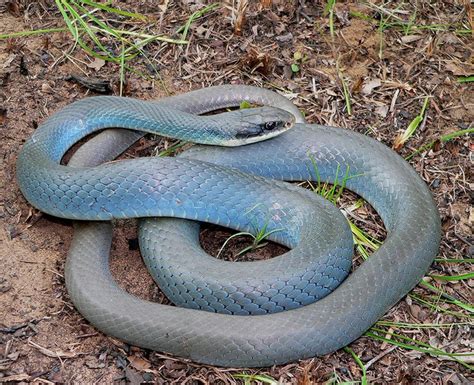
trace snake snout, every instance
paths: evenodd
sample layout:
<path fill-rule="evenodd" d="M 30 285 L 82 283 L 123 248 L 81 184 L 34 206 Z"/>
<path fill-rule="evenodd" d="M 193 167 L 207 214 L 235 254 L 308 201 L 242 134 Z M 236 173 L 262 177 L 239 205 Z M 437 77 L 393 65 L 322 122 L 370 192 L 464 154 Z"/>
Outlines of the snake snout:
<path fill-rule="evenodd" d="M 234 135 L 234 139 L 239 141 L 239 145 L 251 143 L 264 140 L 278 135 L 293 127 L 296 119 L 291 113 L 277 108 L 264 107 L 249 109 L 239 110 L 240 116 L 240 124 L 239 128 Z"/>

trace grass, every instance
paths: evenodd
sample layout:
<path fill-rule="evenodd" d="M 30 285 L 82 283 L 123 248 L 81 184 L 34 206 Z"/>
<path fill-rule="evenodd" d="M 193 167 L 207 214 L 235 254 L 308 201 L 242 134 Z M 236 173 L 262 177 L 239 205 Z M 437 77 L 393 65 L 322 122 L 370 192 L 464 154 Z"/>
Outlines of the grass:
<path fill-rule="evenodd" d="M 424 25 L 417 22 L 417 7 L 415 6 L 412 10 L 408 12 L 408 18 L 401 18 L 398 14 L 402 12 L 406 14 L 407 12 L 401 9 L 406 3 L 400 3 L 396 8 L 392 9 L 387 8 L 383 2 L 379 5 L 372 2 L 365 2 L 365 6 L 371 10 L 376 12 L 377 16 L 373 17 L 358 11 L 353 11 L 349 12 L 350 16 L 362 19 L 378 26 L 379 41 L 379 50 L 378 55 L 379 59 L 383 59 L 384 43 L 384 32 L 389 29 L 393 29 L 401 31 L 406 36 L 411 35 L 421 31 L 431 31 L 435 32 L 448 31 L 452 31 L 457 34 L 462 35 L 472 35 L 472 30 L 469 26 L 440 24 L 428 24 Z M 461 82 L 464 80 L 457 80 Z"/>
<path fill-rule="evenodd" d="M 190 16 L 185 24 L 177 30 L 177 33 L 181 33 L 181 40 L 186 40 L 188 33 L 189 29 L 193 22 L 200 18 L 206 14 L 220 7 L 222 5 L 218 3 L 213 3 L 195 12 Z"/>
<path fill-rule="evenodd" d="M 451 282 L 454 281 L 459 281 L 471 279 L 474 279 L 474 272 L 469 273 L 463 274 L 458 275 L 448 276 L 430 275 L 430 277 L 435 279 L 438 280 Z"/>
<path fill-rule="evenodd" d="M 452 259 L 436 258 L 435 260 L 436 262 L 447 263 L 474 263 L 474 258 L 453 259 Z"/>
<path fill-rule="evenodd" d="M 159 73 L 154 64 L 147 56 L 145 52 L 145 47 L 154 42 L 161 42 L 175 44 L 188 44 L 186 40 L 191 24 L 207 13 L 218 8 L 220 4 L 211 4 L 192 14 L 184 25 L 178 29 L 177 33 L 181 33 L 181 39 L 174 39 L 166 36 L 150 34 L 145 32 L 146 24 L 149 20 L 145 15 L 120 9 L 109 5 L 109 3 L 101 3 L 89 0 L 55 0 L 55 4 L 64 19 L 65 27 L 41 29 L 4 34 L 0 34 L 0 39 L 5 39 L 69 31 L 73 40 L 73 44 L 70 53 L 79 47 L 90 57 L 118 64 L 120 68 L 120 95 L 122 95 L 127 71 L 132 71 L 138 74 L 143 75 L 129 66 L 128 62 L 140 55 L 146 60 L 155 73 Z M 120 27 L 132 23 L 134 28 L 142 27 L 138 30 L 133 30 L 129 27 Z M 66 53 L 65 58 L 70 56 Z"/>
<path fill-rule="evenodd" d="M 166 149 L 158 153 L 156 156 L 160 157 L 164 157 L 173 155 L 176 151 L 186 145 L 189 142 L 183 141 L 177 141 Z"/>
<path fill-rule="evenodd" d="M 404 19 L 396 14 L 400 10 L 403 3 L 394 9 L 389 9 L 381 5 L 375 4 L 372 2 L 365 2 L 365 6 L 378 14 L 374 17 L 362 12 L 356 11 L 350 11 L 348 15 L 370 22 L 379 27 L 379 32 L 382 33 L 386 30 L 391 29 L 402 31 L 405 36 L 414 34 L 421 31 L 425 31 L 442 32 L 451 31 L 459 35 L 472 35 L 472 30 L 469 26 L 465 26 L 460 23 L 456 24 L 422 24 L 417 21 L 417 10 L 415 6 L 413 12 L 409 14 L 408 19 Z"/>
<path fill-rule="evenodd" d="M 474 313 L 474 306 L 470 304 L 462 302 L 462 301 L 446 293 L 440 288 L 436 286 L 432 285 L 425 279 L 420 282 L 420 285 L 435 293 L 436 295 L 436 302 L 439 302 L 441 299 L 448 303 L 450 303 L 456 306 L 469 312 L 470 313 Z M 472 278 L 472 274 L 466 274 L 462 280 Z M 454 277 L 459 278 L 459 275 Z M 433 278 L 431 275 L 429 277 Z"/>
<path fill-rule="evenodd" d="M 154 65 L 146 56 L 144 49 L 147 45 L 155 41 L 164 41 L 176 44 L 186 44 L 186 41 L 167 38 L 162 36 L 150 35 L 122 29 L 112 26 L 111 22 L 125 18 L 131 21 L 146 21 L 146 16 L 126 11 L 88 0 L 77 1 L 73 0 L 54 0 L 74 41 L 73 49 L 78 46 L 91 57 L 119 64 L 120 68 L 120 95 L 123 95 L 123 86 L 125 82 L 125 72 L 128 67 L 126 63 L 141 54 L 149 63 L 156 73 L 158 72 Z"/>
<path fill-rule="evenodd" d="M 393 149 L 398 150 L 403 147 L 403 146 L 414 134 L 416 130 L 420 125 L 423 121 L 425 117 L 425 113 L 428 106 L 430 97 L 426 96 L 420 112 L 411 122 L 407 128 L 400 134 L 395 138 L 393 145 Z"/>
<path fill-rule="evenodd" d="M 310 156 L 311 161 L 314 173 L 316 176 L 316 185 L 310 182 L 306 182 L 314 192 L 336 205 L 341 197 L 346 186 L 347 181 L 352 178 L 362 176 L 361 174 L 350 175 L 349 166 L 347 166 L 344 174 L 341 180 L 340 175 L 340 166 L 337 167 L 333 184 L 326 183 L 322 183 L 318 167 L 314 157 Z M 375 251 L 382 243 L 369 235 L 352 222 L 348 220 L 353 236 L 353 240 L 357 250 L 361 254 L 364 259 L 368 258 L 371 252 Z M 345 210 L 354 211 L 362 207 L 365 202 L 363 199 L 359 199 L 351 207 Z"/>
<path fill-rule="evenodd" d="M 467 129 L 455 131 L 455 132 L 440 136 L 439 138 L 428 143 L 418 148 L 405 158 L 407 160 L 411 159 L 418 154 L 427 150 L 431 149 L 437 142 L 441 143 L 445 143 L 450 141 L 454 139 L 465 135 L 469 135 L 474 133 L 474 127 L 472 127 Z"/>
<path fill-rule="evenodd" d="M 352 108 L 350 96 L 350 91 L 347 83 L 345 78 L 339 65 L 339 60 L 337 60 L 336 63 L 336 68 L 338 76 L 342 85 L 343 92 L 346 108 L 347 113 L 349 116 L 352 115 Z"/>
<path fill-rule="evenodd" d="M 260 383 L 272 385 L 277 385 L 281 384 L 278 381 L 271 377 L 267 375 L 251 374 L 242 373 L 240 374 L 235 374 L 231 376 L 238 379 L 242 379 L 244 381 L 244 385 L 251 385 L 253 381 L 259 381 Z"/>
<path fill-rule="evenodd" d="M 356 363 L 361 368 L 362 374 L 360 382 L 363 385 L 367 385 L 368 383 L 366 372 L 366 369 L 364 365 L 359 357 L 353 350 L 348 347 L 344 347 L 343 350 L 351 355 Z"/>
<path fill-rule="evenodd" d="M 378 326 L 383 326 L 395 328 L 424 329 L 441 329 L 446 328 L 448 329 L 454 327 L 454 326 L 471 325 L 471 322 L 460 322 L 440 324 L 430 323 L 417 324 L 417 323 L 394 322 L 390 321 L 377 321 L 376 324 Z"/>
<path fill-rule="evenodd" d="M 259 228 L 259 227 L 254 224 L 254 232 L 239 232 L 228 237 L 223 244 L 220 249 L 216 257 L 217 257 L 218 259 L 228 242 L 235 238 L 244 236 L 251 237 L 252 241 L 251 245 L 248 246 L 239 251 L 235 256 L 237 257 L 242 255 L 248 252 L 256 250 L 263 247 L 267 245 L 267 242 L 262 242 L 272 234 L 283 230 L 283 228 L 278 228 L 268 231 L 267 231 L 270 220 L 268 217 L 263 226 Z M 250 214 L 254 210 L 260 205 L 257 204 L 246 212 L 245 214 Z"/>
<path fill-rule="evenodd" d="M 334 9 L 336 2 L 336 0 L 328 0 L 323 14 L 328 15 L 329 23 L 329 28 L 331 37 L 333 40 L 335 36 L 334 23 Z"/>
<path fill-rule="evenodd" d="M 123 11 L 117 8 L 106 6 L 102 4 L 87 0 L 76 1 L 74 0 L 55 0 L 56 5 L 59 10 L 70 33 L 74 40 L 74 44 L 79 46 L 90 56 L 107 61 L 118 63 L 132 59 L 143 52 L 143 48 L 148 44 L 154 41 L 160 41 L 177 44 L 187 44 L 185 40 L 172 39 L 167 37 L 155 35 L 150 35 L 143 32 L 137 32 L 112 26 L 111 22 L 116 22 L 118 17 L 124 17 L 133 21 L 146 21 L 146 16 L 140 14 Z M 123 45 L 124 49 L 118 50 Z M 99 16 L 99 10 L 102 11 Z"/>
<path fill-rule="evenodd" d="M 474 76 L 467 76 L 463 77 L 460 77 L 456 80 L 460 83 L 466 83 L 473 82 L 474 80 Z"/>
<path fill-rule="evenodd" d="M 322 183 L 320 173 L 315 158 L 310 154 L 308 154 L 310 160 L 312 165 L 313 171 L 316 177 L 316 185 L 309 181 L 305 182 L 311 187 L 312 191 L 320 195 L 334 204 L 336 204 L 342 195 L 345 187 L 348 180 L 355 177 L 359 176 L 361 175 L 350 175 L 350 170 L 349 166 L 347 166 L 343 177 L 340 180 L 340 165 L 337 166 L 334 181 L 332 184 L 323 182 Z"/>
<path fill-rule="evenodd" d="M 394 16 L 393 13 L 388 13 L 388 15 L 385 15 L 382 11 L 379 15 L 378 29 L 379 39 L 379 49 L 378 56 L 381 61 L 383 59 L 384 39 L 384 31 L 389 22 L 390 19 Z M 373 5 L 377 7 L 379 6 Z"/>
<path fill-rule="evenodd" d="M 406 350 L 413 350 L 439 357 L 447 357 L 472 370 L 472 366 L 462 360 L 463 357 L 472 356 L 472 353 L 450 353 L 440 348 L 405 335 L 393 333 L 388 331 L 394 329 L 402 329 L 411 334 L 415 329 L 434 329 L 473 324 L 469 322 L 458 322 L 447 324 L 413 324 L 400 322 L 378 321 L 365 335 L 379 341 L 391 344 Z M 434 296 L 420 296 L 412 292 L 408 295 L 414 301 L 434 312 L 448 314 L 463 319 L 471 320 L 471 316 L 462 312 L 474 313 L 474 307 L 448 294 L 437 286 L 427 282 L 430 278 L 442 282 L 456 282 L 474 278 L 474 273 L 461 274 L 449 276 L 431 275 L 421 281 L 420 285 L 434 294 Z M 349 178 L 356 177 L 359 175 L 349 176 L 348 166 L 341 180 L 339 166 L 336 172 L 334 184 L 321 183 L 319 171 L 315 159 L 311 158 L 312 163 L 317 182 L 316 186 L 309 183 L 314 192 L 321 195 L 335 204 L 340 198 Z M 381 246 L 382 242 L 369 235 L 355 224 L 349 221 L 357 251 L 366 259 Z M 344 350 L 351 355 L 356 362 L 362 369 L 361 383 L 366 385 L 367 381 L 365 369 L 361 359 L 347 346 Z M 437 261 L 448 263 L 473 263 L 474 259 L 438 259 Z M 359 199 L 348 209 L 354 211 L 363 206 L 365 200 Z M 446 310 L 442 304 L 448 304 L 458 307 L 460 311 Z M 389 327 L 388 330 L 381 329 L 381 327 Z"/>
<path fill-rule="evenodd" d="M 462 358 L 472 357 L 474 353 L 449 353 L 442 349 L 407 336 L 392 332 L 389 330 L 381 329 L 373 326 L 365 335 L 379 341 L 387 343 L 408 350 L 412 350 L 438 357 L 447 357 L 455 361 L 470 370 L 474 370 L 474 366 L 467 364 Z"/>

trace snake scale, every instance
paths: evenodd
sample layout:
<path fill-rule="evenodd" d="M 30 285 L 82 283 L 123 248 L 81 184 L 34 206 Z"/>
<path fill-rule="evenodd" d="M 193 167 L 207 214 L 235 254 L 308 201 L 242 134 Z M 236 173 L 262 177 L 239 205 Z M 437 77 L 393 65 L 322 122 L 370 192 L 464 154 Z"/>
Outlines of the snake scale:
<path fill-rule="evenodd" d="M 207 364 L 238 367 L 266 366 L 329 353 L 346 345 L 360 336 L 421 280 L 437 252 L 440 240 L 440 218 L 428 188 L 408 163 L 384 145 L 364 135 L 338 128 L 306 124 L 295 106 L 282 96 L 259 88 L 243 86 L 218 86 L 147 103 L 123 98 L 86 98 L 63 109 L 44 122 L 20 151 L 17 163 L 17 179 L 23 194 L 37 208 L 53 215 L 78 220 L 65 268 L 67 288 L 76 307 L 97 328 L 132 344 L 174 354 Z M 344 169 L 351 170 L 345 186 L 369 202 L 382 218 L 388 234 L 384 244 L 346 278 L 351 262 L 350 232 L 342 215 L 312 193 L 282 181 L 308 180 L 334 182 Z M 145 301 L 128 294 L 115 283 L 109 271 L 108 260 L 112 236 L 111 218 L 151 217 L 140 221 L 140 239 L 145 261 L 164 291 L 183 307 L 166 306 Z M 211 222 L 241 230 L 253 230 L 265 225 L 272 232 L 269 238 L 292 248 L 287 254 L 264 262 L 236 263 L 212 260 L 199 246 L 199 224 L 194 220 Z M 173 159 L 139 159 L 100 164 L 113 159 L 145 133 L 132 130 L 158 131 L 172 128 L 168 135 L 210 144 L 243 145 L 235 147 L 195 146 Z M 104 131 L 79 148 L 67 166 L 60 165 L 61 157 L 71 145 L 92 132 L 109 127 L 124 127 Z M 271 107 L 200 117 L 195 115 L 236 105 L 243 100 Z M 296 124 L 288 130 L 288 123 L 294 120 Z"/>

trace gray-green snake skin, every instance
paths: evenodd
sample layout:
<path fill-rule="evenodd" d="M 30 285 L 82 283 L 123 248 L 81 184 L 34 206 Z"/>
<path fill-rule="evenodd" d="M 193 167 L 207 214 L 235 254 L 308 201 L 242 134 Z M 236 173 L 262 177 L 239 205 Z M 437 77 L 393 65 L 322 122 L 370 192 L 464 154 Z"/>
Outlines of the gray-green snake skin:
<path fill-rule="evenodd" d="M 190 358 L 197 362 L 225 366 L 267 366 L 328 353 L 341 348 L 360 336 L 421 279 L 437 252 L 440 240 L 440 219 L 429 190 L 413 169 L 397 154 L 371 138 L 343 129 L 305 124 L 296 108 L 284 98 L 265 90 L 241 86 L 221 86 L 158 101 L 159 108 L 152 118 L 179 119 L 181 130 L 193 139 L 185 113 L 196 114 L 238 104 L 242 100 L 285 109 L 295 115 L 297 123 L 294 128 L 271 139 L 239 147 L 195 146 L 175 159 L 141 159 L 89 168 L 115 157 L 144 134 L 122 130 L 106 130 L 81 147 L 70 162 L 71 167 L 57 166 L 66 148 L 82 137 L 87 130 L 115 126 L 138 129 L 149 124 L 126 112 L 132 102 L 113 98 L 106 114 L 88 123 L 85 116 L 95 109 L 86 102 L 71 105 L 46 121 L 20 153 L 17 165 L 18 180 L 25 197 L 38 208 L 54 215 L 75 219 L 98 220 L 131 217 L 169 216 L 207 221 L 240 229 L 251 229 L 254 220 L 259 225 L 268 224 L 270 229 L 283 229 L 272 234 L 272 239 L 294 248 L 288 254 L 262 263 L 235 264 L 213 261 L 201 251 L 198 238 L 199 224 L 183 219 L 147 219 L 142 222 L 140 234 L 142 251 L 152 251 L 145 261 L 160 281 L 175 282 L 163 291 L 176 292 L 184 306 L 207 309 L 211 302 L 222 312 L 242 314 L 277 311 L 271 314 L 241 316 L 154 304 L 125 293 L 112 279 L 108 265 L 112 228 L 109 222 L 78 222 L 66 265 L 66 283 L 72 300 L 81 313 L 97 328 L 132 344 Z M 354 177 L 347 180 L 346 187 L 365 198 L 379 213 L 388 231 L 384 244 L 334 290 L 327 294 L 350 268 L 346 258 L 348 229 L 327 203 L 317 203 L 312 194 L 282 182 L 269 182 L 261 177 L 292 181 L 315 179 L 331 182 L 347 166 Z M 324 242 L 313 225 L 327 226 L 333 237 Z M 134 110 L 149 115 L 148 104 L 137 103 Z M 266 265 L 274 274 L 268 279 L 259 275 Z M 332 222 L 342 222 L 341 240 L 336 227 L 330 228 Z M 199 300 L 195 306 L 185 293 L 193 292 Z M 65 126 L 67 140 L 56 139 Z M 305 257 L 313 251 L 320 256 L 315 261 Z M 323 277 L 323 284 L 311 281 L 317 274 Z M 155 197 L 144 202 L 142 192 Z M 262 305 L 262 298 L 271 303 L 268 309 Z M 212 291 L 219 292 L 218 300 L 212 299 Z M 335 252 L 328 248 L 331 243 L 338 245 Z M 259 278 L 264 281 L 256 284 L 250 281 Z M 283 112 L 277 120 L 288 118 Z M 317 285 L 324 293 L 315 293 Z M 269 109 L 261 113 L 278 113 Z M 318 302 L 306 304 L 323 296 Z M 237 285 L 227 283 L 232 278 Z M 249 222 L 249 208 L 253 216 Z"/>

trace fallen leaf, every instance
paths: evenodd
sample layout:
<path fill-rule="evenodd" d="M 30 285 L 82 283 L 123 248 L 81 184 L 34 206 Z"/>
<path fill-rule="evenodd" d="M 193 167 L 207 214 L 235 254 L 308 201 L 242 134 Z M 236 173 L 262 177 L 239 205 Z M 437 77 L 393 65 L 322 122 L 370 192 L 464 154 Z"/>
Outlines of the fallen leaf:
<path fill-rule="evenodd" d="M 381 86 L 381 84 L 382 84 L 380 79 L 371 79 L 369 80 L 363 84 L 361 92 L 366 95 L 370 95 L 374 89 Z"/>
<path fill-rule="evenodd" d="M 10 65 L 16 57 L 16 55 L 14 54 L 10 54 L 7 58 L 2 65 L 2 68 L 5 69 L 10 66 Z"/>
<path fill-rule="evenodd" d="M 403 89 L 409 91 L 410 91 L 414 88 L 411 86 L 407 83 L 402 83 L 395 81 L 384 81 L 384 88 L 394 88 Z"/>
<path fill-rule="evenodd" d="M 148 371 L 152 372 L 154 371 L 150 370 L 151 366 L 150 362 L 140 357 L 136 356 L 129 356 L 127 358 L 130 363 L 130 365 L 134 368 L 139 371 Z"/>
<path fill-rule="evenodd" d="M 277 36 L 275 39 L 280 42 L 288 42 L 293 40 L 293 34 L 290 32 L 287 33 L 283 35 Z"/>
<path fill-rule="evenodd" d="M 43 83 L 41 86 L 41 90 L 43 93 L 52 94 L 55 92 L 53 88 L 47 83 Z"/>
<path fill-rule="evenodd" d="M 454 75 L 459 76 L 469 76 L 473 74 L 474 74 L 474 66 L 466 65 L 458 65 L 452 62 L 446 64 L 446 70 L 447 70 L 453 73 Z"/>
<path fill-rule="evenodd" d="M 390 108 L 386 105 L 381 105 L 377 106 L 374 112 L 384 118 L 387 116 L 389 109 Z"/>
<path fill-rule="evenodd" d="M 127 382 L 131 384 L 129 385 L 140 385 L 143 381 L 143 377 L 141 376 L 135 371 L 129 367 L 126 367 L 125 370 L 125 374 Z"/>
<path fill-rule="evenodd" d="M 454 35 L 455 34 L 449 33 L 444 33 L 446 34 L 442 34 L 438 39 L 438 43 L 443 44 L 441 43 L 450 44 L 455 44 L 459 43 L 459 38 Z"/>
<path fill-rule="evenodd" d="M 105 60 L 99 58 L 95 58 L 93 62 L 86 64 L 87 66 L 88 67 L 96 70 L 97 71 L 101 69 L 105 64 L 106 63 Z"/>
<path fill-rule="evenodd" d="M 400 38 L 401 42 L 405 43 L 409 43 L 417 41 L 423 38 L 423 36 L 419 35 L 405 35 L 407 36 L 403 36 Z"/>

